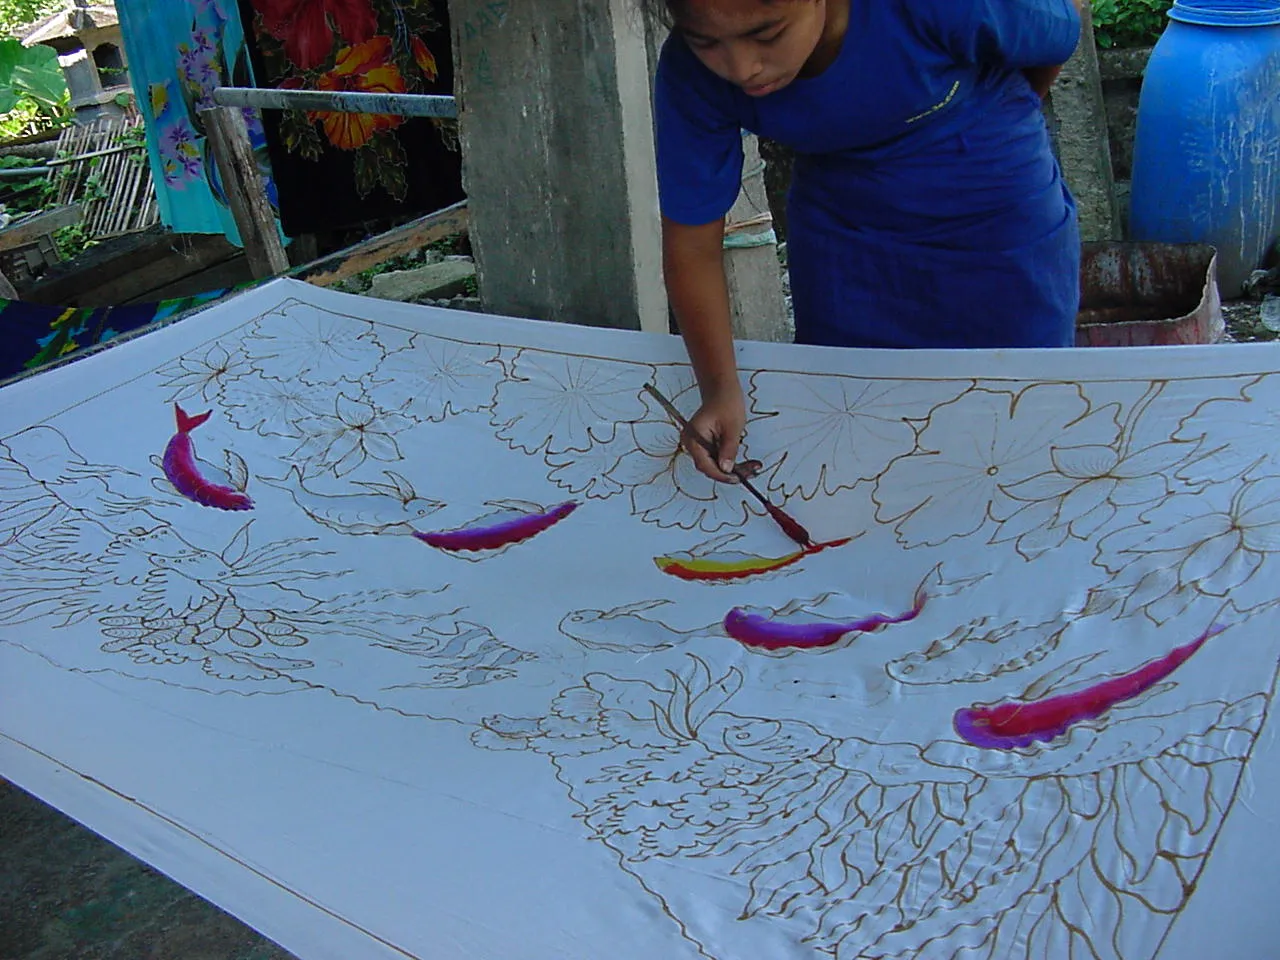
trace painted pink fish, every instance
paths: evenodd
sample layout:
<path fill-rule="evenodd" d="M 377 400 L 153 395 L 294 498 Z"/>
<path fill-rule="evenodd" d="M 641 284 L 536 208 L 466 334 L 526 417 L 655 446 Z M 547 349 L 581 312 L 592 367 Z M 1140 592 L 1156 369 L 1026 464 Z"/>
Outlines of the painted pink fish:
<path fill-rule="evenodd" d="M 1118 704 L 1137 697 L 1165 679 L 1199 650 L 1207 640 L 1225 630 L 1225 626 L 1214 625 L 1194 640 L 1125 674 L 1105 680 L 1075 692 L 1056 695 L 1028 702 L 1006 701 L 995 704 L 978 704 L 956 711 L 953 720 L 954 729 L 964 740 L 975 746 L 996 749 L 1014 749 L 1029 746 L 1035 742 L 1048 742 L 1062 735 L 1074 724 L 1099 717 Z"/>
<path fill-rule="evenodd" d="M 438 549 L 453 552 L 474 552 L 496 550 L 528 540 L 559 522 L 578 508 L 578 502 L 569 501 L 558 505 L 548 510 L 528 513 L 490 524 L 480 522 L 453 530 L 434 532 L 414 532 L 414 537 Z"/>
<path fill-rule="evenodd" d="M 251 510 L 255 504 L 243 491 L 211 481 L 203 476 L 197 461 L 191 433 L 210 418 L 212 411 L 190 417 L 179 405 L 174 404 L 178 431 L 167 443 L 162 462 L 163 473 L 178 493 L 190 500 L 203 505 L 229 511 Z"/>
<path fill-rule="evenodd" d="M 777 621 L 736 608 L 729 612 L 723 620 L 724 630 L 729 636 L 748 647 L 773 651 L 785 649 L 821 649 L 834 645 L 849 634 L 872 631 L 884 626 L 906 622 L 914 619 L 922 612 L 927 598 L 925 592 L 917 593 L 912 609 L 898 616 L 878 614 L 852 621 L 815 621 L 798 623 Z"/>

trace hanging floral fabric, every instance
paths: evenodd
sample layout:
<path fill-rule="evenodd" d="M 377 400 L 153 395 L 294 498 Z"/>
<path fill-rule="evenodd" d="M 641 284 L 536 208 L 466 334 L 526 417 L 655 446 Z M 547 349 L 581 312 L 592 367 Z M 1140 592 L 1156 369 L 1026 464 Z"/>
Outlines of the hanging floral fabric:
<path fill-rule="evenodd" d="M 199 110 L 213 105 L 212 91 L 219 86 L 251 84 L 238 11 L 231 0 L 117 0 L 116 5 L 130 62 L 130 72 L 139 105 L 146 119 L 149 158 L 163 224 L 180 233 L 221 233 L 238 243 L 238 234 L 208 141 Z M 272 203 L 277 202 L 261 117 L 257 110 L 245 110 L 246 123 Z"/>
<path fill-rule="evenodd" d="M 383 115 L 309 111 L 268 111 L 264 116 L 267 148 L 279 183 L 282 224 L 289 235 L 346 227 L 380 218 L 426 213 L 462 199 L 460 157 L 453 122 Z M 239 0 L 249 56 L 258 86 L 308 90 L 451 95 L 454 87 L 447 9 L 429 0 Z M 326 198 L 324 204 L 314 203 L 319 192 Z"/>

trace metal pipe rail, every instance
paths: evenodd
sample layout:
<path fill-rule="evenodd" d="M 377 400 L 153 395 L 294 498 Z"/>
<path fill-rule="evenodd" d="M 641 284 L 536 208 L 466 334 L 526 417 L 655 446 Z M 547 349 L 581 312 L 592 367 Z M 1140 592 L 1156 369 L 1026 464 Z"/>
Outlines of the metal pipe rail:
<path fill-rule="evenodd" d="M 297 110 L 395 115 L 405 117 L 421 117 L 453 119 L 458 115 L 456 100 L 453 96 L 410 94 L 390 94 L 363 92 L 292 90 L 234 87 L 219 87 L 213 91 L 213 101 L 221 106 L 281 110 Z"/>

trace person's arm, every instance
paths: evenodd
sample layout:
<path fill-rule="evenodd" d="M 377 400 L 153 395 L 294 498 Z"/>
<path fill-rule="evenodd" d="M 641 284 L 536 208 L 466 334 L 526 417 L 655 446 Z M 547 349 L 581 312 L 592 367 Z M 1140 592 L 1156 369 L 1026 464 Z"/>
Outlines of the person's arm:
<path fill-rule="evenodd" d="M 702 406 L 689 420 L 689 432 L 708 440 L 718 452 L 718 463 L 694 437 L 686 434 L 683 444 L 701 472 L 718 481 L 735 482 L 732 470 L 746 421 L 745 402 L 738 376 L 732 333 L 729 295 L 723 260 L 724 219 L 697 226 L 683 225 L 663 217 L 663 264 L 668 296 L 688 352 L 701 395 Z"/>
<path fill-rule="evenodd" d="M 1047 95 L 1062 69 L 1062 64 L 1057 65 L 1037 66 L 1024 69 L 1023 72 L 1035 93 L 1043 99 Z M 1090 0 L 1071 0 L 1083 19 L 1084 13 L 1083 4 Z"/>

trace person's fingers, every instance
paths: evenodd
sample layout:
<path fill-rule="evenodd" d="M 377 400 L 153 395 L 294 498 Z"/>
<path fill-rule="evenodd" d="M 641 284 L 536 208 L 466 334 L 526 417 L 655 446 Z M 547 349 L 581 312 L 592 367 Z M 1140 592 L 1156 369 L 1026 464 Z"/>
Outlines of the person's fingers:
<path fill-rule="evenodd" d="M 758 475 L 763 468 L 763 463 L 758 460 L 750 459 L 742 461 L 736 465 L 735 471 L 740 477 L 744 476 L 748 479 L 752 479 Z"/>
<path fill-rule="evenodd" d="M 740 430 L 725 429 L 719 438 L 718 451 L 718 467 L 724 474 L 733 474 L 739 445 Z"/>
<path fill-rule="evenodd" d="M 682 435 L 682 445 L 692 458 L 696 468 L 711 479 L 723 482 L 736 483 L 737 479 L 731 472 L 723 470 L 717 460 L 710 454 L 706 440 L 710 440 L 710 445 L 714 450 L 717 439 L 714 434 L 709 435 L 698 428 L 699 424 L 691 422 Z"/>

